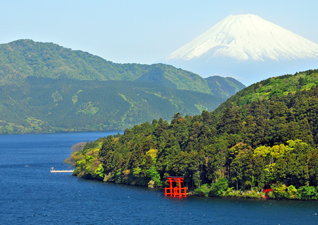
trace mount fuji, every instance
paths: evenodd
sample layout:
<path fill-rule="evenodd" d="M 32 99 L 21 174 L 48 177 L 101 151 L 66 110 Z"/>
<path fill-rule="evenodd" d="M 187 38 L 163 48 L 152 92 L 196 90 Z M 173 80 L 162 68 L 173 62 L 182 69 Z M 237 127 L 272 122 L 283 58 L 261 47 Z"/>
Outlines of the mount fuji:
<path fill-rule="evenodd" d="M 255 15 L 247 14 L 245 15 L 230 15 L 190 42 L 177 50 L 166 57 L 165 62 L 172 65 L 198 73 L 203 76 L 218 75 L 234 77 L 244 83 L 249 84 L 274 76 L 297 72 L 303 70 L 314 69 L 318 68 L 318 44 L 308 40 L 281 27 L 265 20 Z"/>

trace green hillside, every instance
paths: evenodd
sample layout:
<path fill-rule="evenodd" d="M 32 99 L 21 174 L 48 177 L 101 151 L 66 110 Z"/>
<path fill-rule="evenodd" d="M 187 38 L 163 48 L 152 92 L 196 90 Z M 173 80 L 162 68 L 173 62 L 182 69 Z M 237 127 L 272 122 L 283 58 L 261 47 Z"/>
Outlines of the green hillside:
<path fill-rule="evenodd" d="M 218 112 L 228 105 L 241 106 L 252 103 L 253 101 L 260 100 L 269 100 L 273 98 L 278 97 L 286 96 L 295 94 L 297 90 L 298 91 L 308 90 L 318 84 L 318 70 L 308 70 L 308 71 L 296 73 L 293 75 L 288 74 L 288 75 L 279 76 L 270 78 L 254 84 L 240 91 L 236 94 L 223 103 L 216 111 Z"/>
<path fill-rule="evenodd" d="M 120 64 L 111 62 L 94 55 L 81 51 L 76 51 L 51 43 L 47 43 L 35 42 L 31 40 L 20 40 L 0 45 L 0 85 L 11 84 L 22 84 L 26 77 L 32 76 L 50 78 L 56 79 L 62 77 L 81 80 L 96 80 L 103 81 L 112 80 L 131 81 L 135 80 L 144 82 L 146 81 L 172 88 L 195 91 L 213 95 L 223 98 L 229 97 L 219 93 L 217 94 L 210 90 L 208 84 L 203 78 L 198 75 L 169 65 L 159 64 L 148 65 L 138 64 Z M 156 79 L 158 75 L 161 77 L 157 83 Z"/>
<path fill-rule="evenodd" d="M 134 125 L 147 121 L 151 122 L 155 118 L 161 118 L 168 119 L 176 112 L 191 115 L 197 114 L 204 110 L 214 110 L 223 100 L 223 99 L 206 94 L 190 91 L 172 89 L 149 83 L 126 81 L 85 81 L 63 78 L 58 79 L 27 77 L 23 85 L 6 85 L 0 86 L 0 134 L 22 133 L 90 131 L 111 130 L 123 130 Z"/>
<path fill-rule="evenodd" d="M 253 85 L 236 94 L 214 112 L 203 111 L 200 115 L 182 117 L 176 113 L 170 123 L 161 119 L 139 125 L 125 131 L 123 135 L 109 136 L 87 144 L 85 149 L 74 153 L 66 161 L 76 167 L 74 174 L 80 177 L 98 179 L 103 181 L 135 185 L 163 187 L 167 185 L 165 176 L 184 176 L 186 186 L 190 189 L 195 189 L 194 194 L 206 196 L 252 198 L 261 198 L 265 195 L 264 188 L 271 188 L 267 194 L 268 198 L 285 199 L 318 200 L 318 97 L 317 70 L 310 70 L 302 73 L 272 78 Z"/>

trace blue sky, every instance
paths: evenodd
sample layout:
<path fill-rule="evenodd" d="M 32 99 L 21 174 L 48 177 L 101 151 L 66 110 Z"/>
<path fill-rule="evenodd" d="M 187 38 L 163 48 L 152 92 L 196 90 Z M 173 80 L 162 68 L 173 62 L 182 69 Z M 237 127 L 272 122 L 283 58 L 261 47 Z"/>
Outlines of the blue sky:
<path fill-rule="evenodd" d="M 265 1 L 198 1 L 189 1 L 143 0 L 127 1 L 119 0 L 115 1 L 59 0 L 50 1 L 38 0 L 19 1 L 15 0 L 2 0 L 0 10 L 0 28 L 1 32 L 0 43 L 7 43 L 19 39 L 30 39 L 43 42 L 52 42 L 76 50 L 82 50 L 102 57 L 113 62 L 126 63 L 143 63 L 150 64 L 156 62 L 190 41 L 230 14 L 256 14 L 264 19 L 283 27 L 318 44 L 318 19 L 317 15 L 318 1 L 314 0 L 290 1 L 269 0 Z"/>

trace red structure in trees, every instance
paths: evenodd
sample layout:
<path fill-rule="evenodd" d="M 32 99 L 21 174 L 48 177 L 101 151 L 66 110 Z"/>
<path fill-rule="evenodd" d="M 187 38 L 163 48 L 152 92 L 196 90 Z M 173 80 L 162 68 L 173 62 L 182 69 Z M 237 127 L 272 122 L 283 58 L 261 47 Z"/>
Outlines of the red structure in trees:
<path fill-rule="evenodd" d="M 265 194 L 270 191 L 274 191 L 270 188 L 266 189 L 264 189 L 264 192 Z"/>
<path fill-rule="evenodd" d="M 166 178 L 169 180 L 166 180 L 170 183 L 170 187 L 165 187 L 165 196 L 178 197 L 187 197 L 186 187 L 181 188 L 181 183 L 182 183 L 184 178 L 182 177 L 178 177 L 170 176 Z M 174 187 L 173 188 L 173 183 L 176 183 L 176 186 Z"/>

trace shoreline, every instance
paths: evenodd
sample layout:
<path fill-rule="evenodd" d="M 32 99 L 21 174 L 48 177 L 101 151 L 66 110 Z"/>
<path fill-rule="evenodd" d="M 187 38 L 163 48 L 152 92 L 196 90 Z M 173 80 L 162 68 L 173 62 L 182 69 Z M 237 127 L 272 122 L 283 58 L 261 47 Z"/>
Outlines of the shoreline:
<path fill-rule="evenodd" d="M 266 200 L 277 200 L 282 201 L 280 200 L 293 201 L 318 201 L 314 199 L 307 200 L 294 198 L 296 199 L 280 198 L 272 198 L 268 197 L 264 198 L 264 192 L 259 192 L 258 196 L 252 196 L 253 193 L 257 193 L 257 191 L 246 191 L 241 194 L 242 195 L 231 196 L 225 195 L 227 196 L 207 196 L 196 194 L 194 193 L 196 189 L 188 191 L 187 192 L 187 197 L 209 198 L 213 198 L 242 199 Z M 134 185 L 125 183 L 118 183 L 110 181 L 106 181 L 106 182 L 100 179 L 88 178 L 80 177 L 78 176 L 73 173 L 72 176 L 75 176 L 81 179 L 96 181 L 97 181 L 105 183 L 109 183 L 119 185 L 136 186 L 145 188 L 150 189 L 161 191 L 164 193 L 164 187 L 150 187 L 138 185 Z M 184 197 L 172 197 L 166 196 L 164 197 L 173 198 L 186 198 Z M 234 190 L 236 194 L 237 193 L 241 193 L 241 190 Z M 252 193 L 247 193 L 250 192 Z"/>

